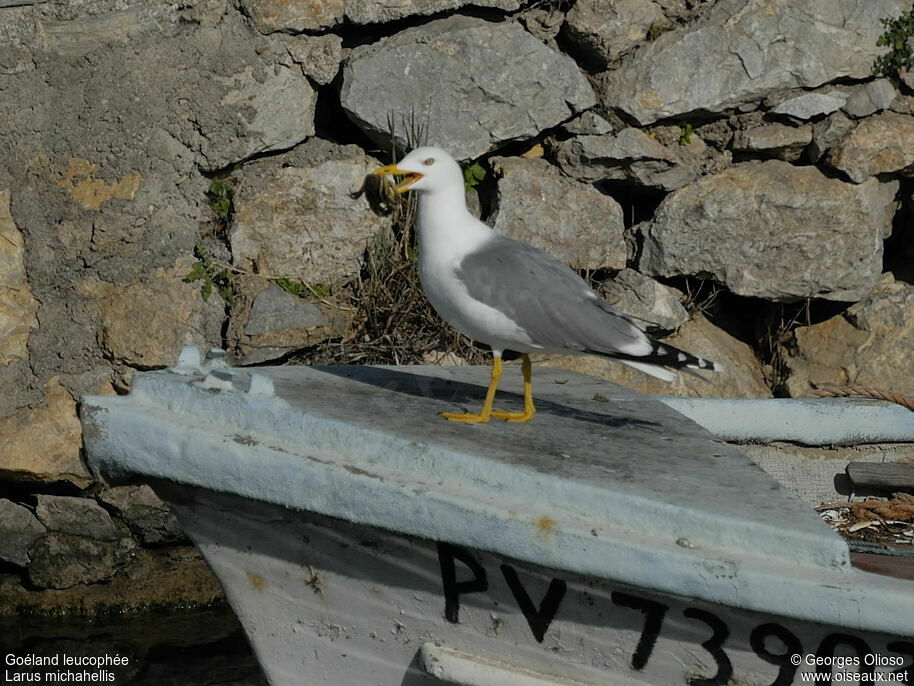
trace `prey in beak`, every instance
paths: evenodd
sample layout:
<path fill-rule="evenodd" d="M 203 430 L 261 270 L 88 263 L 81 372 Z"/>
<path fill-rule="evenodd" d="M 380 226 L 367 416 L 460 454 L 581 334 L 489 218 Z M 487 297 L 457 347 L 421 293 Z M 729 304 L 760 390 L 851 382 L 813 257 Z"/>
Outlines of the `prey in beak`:
<path fill-rule="evenodd" d="M 393 187 L 394 192 L 400 194 L 406 192 L 411 185 L 423 178 L 423 174 L 399 169 L 396 164 L 391 164 L 377 169 L 372 173 L 377 176 L 386 176 L 390 175 L 397 176 L 404 176 L 405 178 Z"/>

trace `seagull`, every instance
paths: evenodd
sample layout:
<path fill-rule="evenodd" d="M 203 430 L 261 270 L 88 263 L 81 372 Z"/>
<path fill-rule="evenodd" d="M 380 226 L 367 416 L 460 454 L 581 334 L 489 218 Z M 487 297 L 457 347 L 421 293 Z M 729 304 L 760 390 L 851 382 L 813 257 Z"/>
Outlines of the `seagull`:
<path fill-rule="evenodd" d="M 447 420 L 466 423 L 483 423 L 495 418 L 511 422 L 526 422 L 535 415 L 530 353 L 591 354 L 610 358 L 668 382 L 677 378 L 670 369 L 690 368 L 723 371 L 722 366 L 651 339 L 631 318 L 620 312 L 599 297 L 576 272 L 567 265 L 530 245 L 502 236 L 473 216 L 466 207 L 463 171 L 453 157 L 439 147 L 425 146 L 414 149 L 397 163 L 381 167 L 373 173 L 378 176 L 404 176 L 393 188 L 394 193 L 416 192 L 418 196 L 419 275 L 423 291 L 440 317 L 465 335 L 492 348 L 493 362 L 491 378 L 480 413 L 440 413 Z M 524 409 L 518 413 L 492 409 L 502 369 L 502 356 L 506 349 L 521 353 L 524 384 Z"/>

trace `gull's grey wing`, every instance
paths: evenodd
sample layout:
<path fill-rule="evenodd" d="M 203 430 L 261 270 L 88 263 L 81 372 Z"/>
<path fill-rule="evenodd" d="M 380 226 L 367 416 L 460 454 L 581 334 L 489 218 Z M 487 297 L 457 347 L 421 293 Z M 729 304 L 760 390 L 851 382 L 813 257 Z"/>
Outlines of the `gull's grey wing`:
<path fill-rule="evenodd" d="M 471 297 L 504 313 L 529 335 L 534 343 L 547 349 L 629 355 L 636 358 L 651 352 L 651 341 L 631 320 L 595 296 L 583 279 L 566 265 L 545 253 L 523 243 L 499 235 L 486 243 L 481 249 L 467 255 L 459 265 L 457 275 L 464 282 Z"/>

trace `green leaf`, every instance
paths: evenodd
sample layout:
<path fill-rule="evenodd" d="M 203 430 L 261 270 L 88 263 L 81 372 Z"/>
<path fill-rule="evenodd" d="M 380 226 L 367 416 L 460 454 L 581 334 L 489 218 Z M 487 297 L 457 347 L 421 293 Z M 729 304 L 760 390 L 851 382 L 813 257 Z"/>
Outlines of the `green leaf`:
<path fill-rule="evenodd" d="M 183 280 L 188 283 L 206 278 L 206 273 L 203 264 L 200 262 L 196 262 L 191 269 L 191 271 L 185 276 Z"/>
<path fill-rule="evenodd" d="M 287 292 L 294 295 L 299 295 L 306 290 L 307 290 L 305 286 L 300 280 L 285 278 L 272 279 L 275 284 Z"/>
<path fill-rule="evenodd" d="M 469 191 L 476 187 L 479 183 L 485 179 L 486 175 L 486 170 L 477 162 L 464 169 L 465 190 Z"/>

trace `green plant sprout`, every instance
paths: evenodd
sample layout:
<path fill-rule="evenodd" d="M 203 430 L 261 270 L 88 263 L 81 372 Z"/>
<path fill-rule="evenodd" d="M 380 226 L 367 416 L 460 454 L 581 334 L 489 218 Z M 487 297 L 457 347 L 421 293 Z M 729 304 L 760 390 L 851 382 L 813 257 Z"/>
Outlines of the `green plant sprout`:
<path fill-rule="evenodd" d="M 886 30 L 876 41 L 876 46 L 889 48 L 888 52 L 880 56 L 875 60 L 874 67 L 875 72 L 897 81 L 899 77 L 899 72 L 909 69 L 914 65 L 914 50 L 912 50 L 912 36 L 914 36 L 914 10 L 905 12 L 896 18 L 888 18 L 882 19 L 882 23 Z"/>
<path fill-rule="evenodd" d="M 484 180 L 486 176 L 486 170 L 477 162 L 470 165 L 463 170 L 465 189 L 466 193 L 472 190 Z"/>
<path fill-rule="evenodd" d="M 206 302 L 215 290 L 230 309 L 233 305 L 235 298 L 234 273 L 227 267 L 214 263 L 204 247 L 198 244 L 193 251 L 197 261 L 193 265 L 190 272 L 184 277 L 183 281 L 189 283 L 201 281 L 201 295 Z"/>
<path fill-rule="evenodd" d="M 691 144 L 691 136 L 694 131 L 693 125 L 690 123 L 685 123 L 680 125 L 680 135 L 678 141 L 679 145 L 684 146 Z"/>

